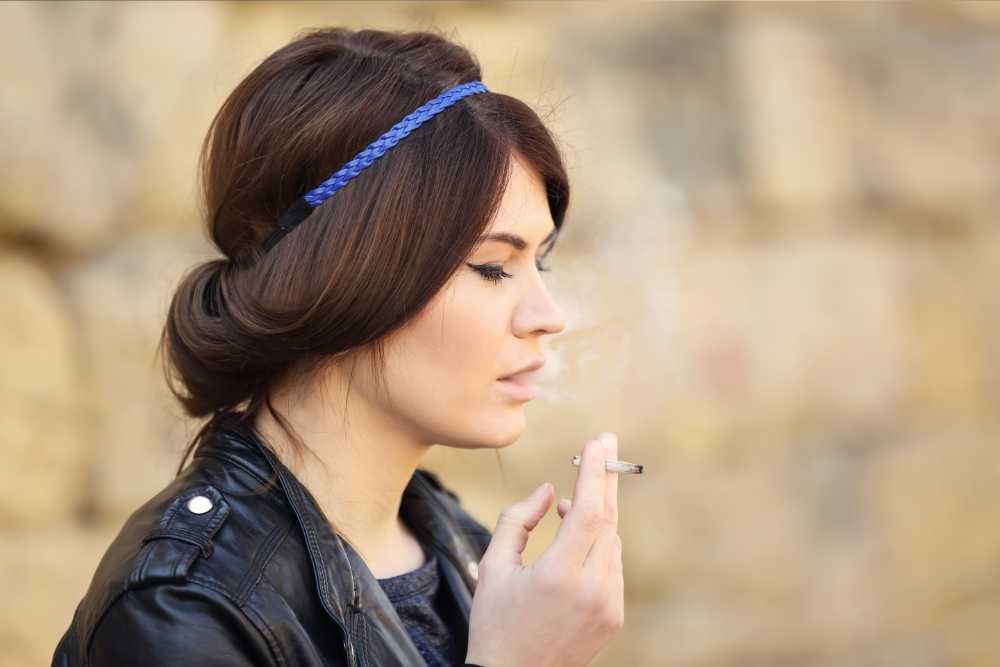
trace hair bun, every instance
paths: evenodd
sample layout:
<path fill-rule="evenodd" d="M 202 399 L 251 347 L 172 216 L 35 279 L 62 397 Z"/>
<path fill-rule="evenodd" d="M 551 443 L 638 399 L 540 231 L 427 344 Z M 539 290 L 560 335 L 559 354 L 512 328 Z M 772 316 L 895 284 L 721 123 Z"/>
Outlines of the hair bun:
<path fill-rule="evenodd" d="M 215 318 L 219 318 L 224 308 L 224 302 L 222 296 L 221 284 L 223 268 L 225 264 L 225 260 L 218 260 L 209 268 L 203 294 L 203 305 L 205 313 L 210 317 Z"/>

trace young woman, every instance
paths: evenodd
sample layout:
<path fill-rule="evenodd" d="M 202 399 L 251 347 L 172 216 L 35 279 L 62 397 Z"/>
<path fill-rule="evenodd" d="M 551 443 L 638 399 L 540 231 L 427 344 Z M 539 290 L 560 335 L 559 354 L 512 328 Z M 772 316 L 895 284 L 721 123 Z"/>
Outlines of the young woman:
<path fill-rule="evenodd" d="M 605 472 L 604 459 L 617 457 L 617 438 L 608 432 L 585 444 L 572 501 L 563 498 L 557 509 L 562 521 L 554 543 L 529 567 L 521 560 L 529 534 L 551 506 L 553 487 L 548 482 L 501 513 L 493 534 L 464 510 L 457 495 L 418 465 L 433 445 L 496 450 L 514 443 L 525 428 L 523 406 L 534 395 L 525 375 L 544 361 L 543 336 L 561 331 L 565 323 L 539 275 L 563 223 L 570 191 L 559 152 L 542 121 L 523 102 L 485 88 L 475 56 L 436 33 L 333 29 L 311 30 L 266 58 L 235 88 L 214 119 L 203 146 L 201 163 L 207 223 L 223 258 L 196 267 L 179 283 L 161 339 L 168 383 L 189 416 L 208 419 L 189 444 L 174 480 L 132 515 L 107 551 L 54 656 L 54 665 L 234 666 L 239 665 L 354 666 L 434 665 L 543 666 L 587 664 L 624 623 L 621 543 L 617 533 L 617 475 Z"/>

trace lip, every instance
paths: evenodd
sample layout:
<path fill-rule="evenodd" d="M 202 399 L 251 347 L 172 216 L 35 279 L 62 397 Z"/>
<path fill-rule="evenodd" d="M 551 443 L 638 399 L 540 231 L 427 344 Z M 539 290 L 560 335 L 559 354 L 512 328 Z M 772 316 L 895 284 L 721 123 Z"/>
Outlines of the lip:
<path fill-rule="evenodd" d="M 497 380 L 497 384 L 510 395 L 517 400 L 523 401 L 527 401 L 531 400 L 537 396 L 538 390 L 536 386 L 516 377 L 511 377 Z"/>
<path fill-rule="evenodd" d="M 532 372 L 541 368 L 545 365 L 545 358 L 539 358 L 512 373 L 498 379 L 502 381 L 513 380 L 518 380 L 517 375 L 518 376 Z"/>

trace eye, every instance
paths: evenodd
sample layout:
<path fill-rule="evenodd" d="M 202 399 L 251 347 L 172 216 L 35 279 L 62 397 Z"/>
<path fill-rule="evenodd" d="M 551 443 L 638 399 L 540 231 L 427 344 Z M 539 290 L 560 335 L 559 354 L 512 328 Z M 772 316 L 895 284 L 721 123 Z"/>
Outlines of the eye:
<path fill-rule="evenodd" d="M 503 279 L 515 277 L 505 272 L 500 264 L 489 264 L 479 265 L 469 264 L 467 265 L 485 278 L 485 279 L 494 284 L 500 283 Z M 536 267 L 539 272 L 547 272 L 552 269 L 536 261 Z"/>

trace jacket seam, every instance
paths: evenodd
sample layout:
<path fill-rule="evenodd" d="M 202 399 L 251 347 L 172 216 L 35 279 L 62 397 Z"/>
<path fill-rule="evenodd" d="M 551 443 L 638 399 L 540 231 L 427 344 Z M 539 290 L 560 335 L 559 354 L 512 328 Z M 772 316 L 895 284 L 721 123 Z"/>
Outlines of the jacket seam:
<path fill-rule="evenodd" d="M 127 593 L 140 591 L 150 587 L 129 588 L 119 591 L 104 609 L 87 639 L 83 652 L 85 665 L 89 666 L 93 664 L 90 653 L 92 649 L 93 641 L 113 606 L 121 600 Z M 213 591 L 225 598 L 250 620 L 249 609 L 235 603 L 230 594 L 221 587 L 208 581 L 189 578 L 187 581 Z M 288 665 L 276 645 L 272 643 L 271 639 L 257 624 L 251 620 L 251 625 L 261 634 L 271 651 L 276 663 L 280 665 Z"/>
<path fill-rule="evenodd" d="M 251 612 L 256 619 L 263 621 L 262 616 L 249 605 L 239 604 L 222 584 L 214 579 L 206 578 L 202 575 L 188 578 L 190 581 L 216 592 L 227 599 L 249 619 L 251 619 Z M 272 631 L 265 623 L 265 628 L 260 627 L 257 622 L 251 621 L 252 625 L 264 638 L 272 652 L 272 656 L 277 664 L 282 665 L 288 664 L 280 650 Z"/>
<path fill-rule="evenodd" d="M 277 664 L 284 666 L 289 664 L 285 659 L 284 655 L 281 653 L 276 634 L 264 617 L 255 609 L 249 606 L 242 606 L 240 607 L 249 618 L 252 614 L 260 625 L 259 630 L 269 645 L 276 660 Z"/>
<path fill-rule="evenodd" d="M 236 588 L 235 599 L 238 604 L 243 605 L 264 576 L 264 572 L 274 557 L 280 547 L 291 533 L 293 526 L 293 522 L 287 522 L 274 528 L 265 540 L 264 544 L 248 569 L 246 574 Z"/>
<path fill-rule="evenodd" d="M 268 485 L 269 481 L 252 468 L 248 466 L 238 457 L 218 452 L 201 452 L 193 456 L 193 458 L 206 458 L 215 459 L 238 467 L 264 485 Z M 273 481 L 270 482 L 272 491 L 275 487 Z"/>

